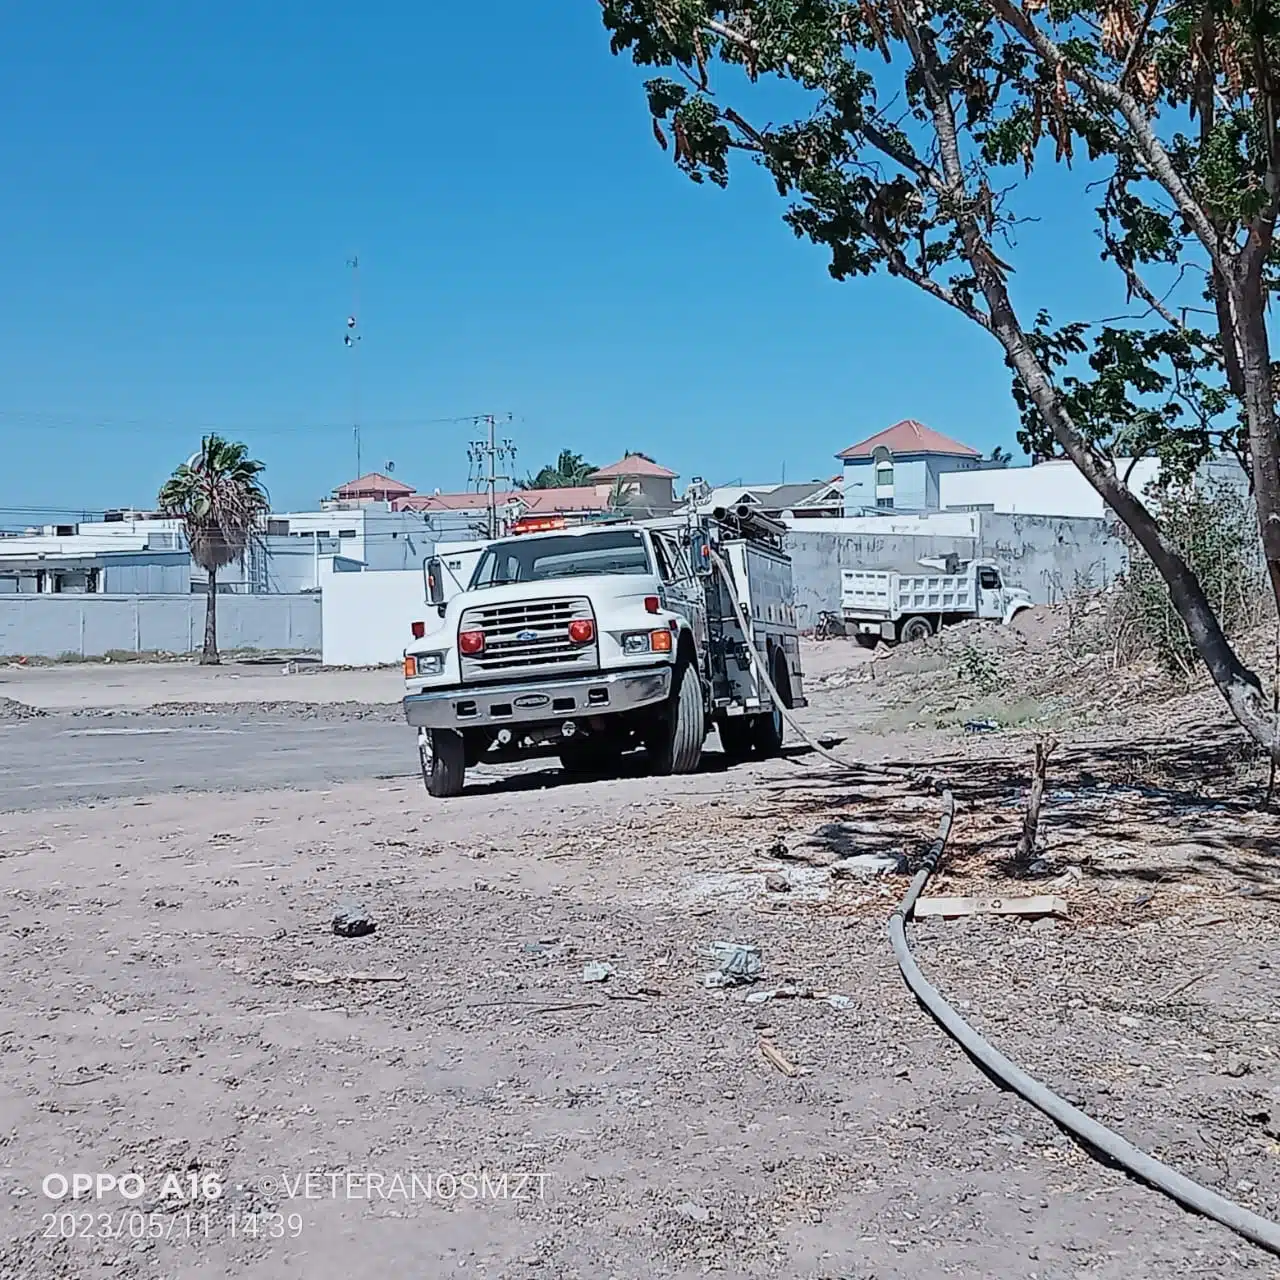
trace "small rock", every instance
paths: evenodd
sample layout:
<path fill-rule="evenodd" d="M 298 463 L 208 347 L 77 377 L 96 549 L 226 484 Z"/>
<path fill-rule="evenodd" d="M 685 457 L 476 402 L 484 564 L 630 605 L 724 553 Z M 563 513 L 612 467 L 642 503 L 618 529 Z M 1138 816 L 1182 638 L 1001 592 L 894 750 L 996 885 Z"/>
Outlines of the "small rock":
<path fill-rule="evenodd" d="M 1032 922 L 1030 926 L 1030 931 L 1040 933 L 1058 931 L 1060 921 L 1052 917 L 1046 916 L 1037 919 Z"/>
<path fill-rule="evenodd" d="M 588 983 L 606 982 L 615 972 L 614 967 L 607 963 L 597 962 L 589 962 L 583 967 L 582 980 Z"/>
<path fill-rule="evenodd" d="M 904 873 L 907 868 L 906 858 L 899 854 L 868 854 L 852 855 L 830 865 L 829 870 L 832 876 L 838 878 L 850 877 L 867 880 L 883 875 Z"/>
<path fill-rule="evenodd" d="M 711 1212 L 708 1208 L 691 1201 L 685 1201 L 675 1206 L 675 1212 L 685 1218 L 703 1225 L 708 1224 L 711 1220 Z"/>
<path fill-rule="evenodd" d="M 1248 1074 L 1251 1069 L 1250 1063 L 1238 1054 L 1234 1052 L 1228 1054 L 1223 1069 L 1226 1075 L 1238 1078 Z"/>
<path fill-rule="evenodd" d="M 782 893 L 789 892 L 791 888 L 790 883 L 786 876 L 780 873 L 770 873 L 765 880 L 765 886 L 767 890 L 771 892 Z"/>
<path fill-rule="evenodd" d="M 358 938 L 374 933 L 377 926 L 363 906 L 350 905 L 341 909 L 335 915 L 332 922 L 332 931 L 336 936 L 348 938 Z"/>

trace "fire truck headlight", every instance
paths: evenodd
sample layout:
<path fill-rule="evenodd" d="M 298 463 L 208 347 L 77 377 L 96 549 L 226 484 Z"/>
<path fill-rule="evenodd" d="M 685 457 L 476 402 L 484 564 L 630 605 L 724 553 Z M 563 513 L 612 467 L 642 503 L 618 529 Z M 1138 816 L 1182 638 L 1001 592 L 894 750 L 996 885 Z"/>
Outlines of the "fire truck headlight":
<path fill-rule="evenodd" d="M 420 676 L 433 676 L 438 675 L 443 671 L 444 659 L 443 653 L 437 652 L 416 655 L 416 674 Z"/>
<path fill-rule="evenodd" d="M 648 632 L 625 633 L 622 639 L 622 649 L 625 654 L 638 654 L 650 652 L 650 636 Z"/>

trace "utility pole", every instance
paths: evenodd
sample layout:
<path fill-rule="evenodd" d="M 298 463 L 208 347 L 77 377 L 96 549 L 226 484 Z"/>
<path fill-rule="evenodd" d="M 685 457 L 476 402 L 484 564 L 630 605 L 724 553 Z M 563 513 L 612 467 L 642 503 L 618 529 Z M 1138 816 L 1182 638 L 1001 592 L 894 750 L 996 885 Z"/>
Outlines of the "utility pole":
<path fill-rule="evenodd" d="M 352 309 L 346 321 L 347 332 L 344 337 L 344 345 L 352 351 L 353 369 L 352 397 L 353 435 L 356 458 L 356 478 L 362 475 L 361 462 L 362 458 L 360 416 L 360 378 L 359 353 L 362 336 L 358 331 L 359 315 L 359 264 L 357 254 L 347 261 L 347 266 L 352 272 Z"/>
<path fill-rule="evenodd" d="M 499 463 L 505 464 L 509 458 L 514 463 L 516 448 L 511 438 L 496 438 L 497 417 L 491 414 L 475 418 L 475 426 L 483 424 L 487 429 L 485 436 L 471 441 L 468 447 L 468 455 L 471 466 L 472 481 L 482 488 L 487 488 L 488 536 L 492 538 L 499 536 L 496 497 L 498 480 L 514 483 L 513 476 L 498 473 L 496 469 Z M 508 414 L 503 421 L 509 422 L 512 416 Z"/>

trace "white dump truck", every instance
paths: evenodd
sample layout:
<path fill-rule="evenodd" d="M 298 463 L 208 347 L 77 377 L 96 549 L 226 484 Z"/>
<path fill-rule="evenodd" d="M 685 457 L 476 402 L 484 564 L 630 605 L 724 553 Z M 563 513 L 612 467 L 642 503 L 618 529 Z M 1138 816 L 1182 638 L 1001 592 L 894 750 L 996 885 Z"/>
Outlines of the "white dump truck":
<path fill-rule="evenodd" d="M 425 562 L 425 616 L 412 624 L 413 641 L 404 653 L 404 717 L 417 731 L 422 774 L 430 795 L 459 795 L 469 766 L 554 754 L 569 772 L 608 773 L 625 751 L 642 747 L 659 774 L 696 771 L 707 735 L 714 726 L 730 762 L 780 751 L 784 724 L 762 672 L 787 708 L 804 705 L 791 561 L 782 549 L 786 528 L 741 506 L 735 510 L 646 521 L 539 518 L 516 523 L 509 536 Z M 473 566 L 463 582 L 449 564 Z"/>
<path fill-rule="evenodd" d="M 1033 606 L 1029 593 L 1019 587 L 1006 585 L 998 566 L 982 560 L 963 561 L 952 556 L 940 561 L 921 561 L 919 570 L 898 571 L 894 570 L 842 569 L 841 612 L 847 631 L 864 647 L 926 638 L 945 625 L 973 618 L 983 618 L 1007 624 L 1020 612 Z"/>

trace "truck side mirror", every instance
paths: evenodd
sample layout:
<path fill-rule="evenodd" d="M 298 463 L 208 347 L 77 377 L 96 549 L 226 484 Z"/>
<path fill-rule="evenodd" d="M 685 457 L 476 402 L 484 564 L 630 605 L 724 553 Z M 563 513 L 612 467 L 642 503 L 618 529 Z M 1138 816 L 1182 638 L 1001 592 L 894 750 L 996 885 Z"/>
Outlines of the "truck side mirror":
<path fill-rule="evenodd" d="M 694 574 L 700 577 L 710 577 L 713 571 L 709 541 L 704 531 L 700 530 L 693 530 L 690 535 L 689 545 L 691 562 Z"/>
<path fill-rule="evenodd" d="M 434 605 L 440 605 L 444 603 L 443 565 L 439 557 L 431 557 L 426 560 L 424 567 L 427 600 Z"/>

